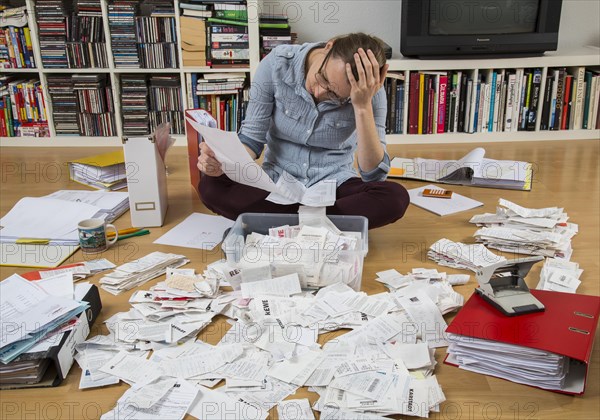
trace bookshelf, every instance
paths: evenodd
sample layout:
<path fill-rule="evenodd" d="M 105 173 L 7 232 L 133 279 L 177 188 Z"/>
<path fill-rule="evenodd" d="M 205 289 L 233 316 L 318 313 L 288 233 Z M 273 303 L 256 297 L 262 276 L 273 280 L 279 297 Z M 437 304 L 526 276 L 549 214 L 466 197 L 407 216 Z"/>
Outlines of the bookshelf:
<path fill-rule="evenodd" d="M 431 144 L 454 143 L 476 143 L 483 144 L 491 142 L 558 140 L 587 139 L 600 139 L 600 129 L 575 129 L 543 130 L 540 126 L 542 119 L 536 117 L 535 126 L 531 131 L 501 131 L 468 133 L 462 132 L 447 132 L 436 134 L 409 134 L 409 112 L 410 74 L 416 72 L 444 72 L 459 71 L 467 73 L 472 80 L 476 80 L 479 74 L 488 74 L 492 71 L 497 70 L 513 71 L 517 69 L 541 69 L 540 101 L 537 116 L 541 115 L 543 104 L 543 95 L 547 88 L 546 82 L 547 78 L 555 69 L 566 68 L 571 72 L 580 67 L 591 69 L 600 70 L 600 50 L 596 47 L 583 47 L 568 51 L 547 52 L 544 56 L 512 58 L 436 60 L 432 59 L 422 60 L 402 57 L 389 60 L 389 71 L 402 75 L 404 79 L 402 130 L 402 134 L 388 134 L 386 137 L 388 144 Z M 594 101 L 598 102 L 600 98 L 596 97 Z"/>
<path fill-rule="evenodd" d="M 125 135 L 123 119 L 124 109 L 120 96 L 122 79 L 137 75 L 146 75 L 146 79 L 153 75 L 167 75 L 178 76 L 181 88 L 182 102 L 186 108 L 189 102 L 190 85 L 188 81 L 191 74 L 234 73 L 244 72 L 250 80 L 260 61 L 260 44 L 258 15 L 263 0 L 247 0 L 248 20 L 249 65 L 241 68 L 225 68 L 214 69 L 201 66 L 185 66 L 182 53 L 180 0 L 172 0 L 176 38 L 176 68 L 143 68 L 123 67 L 114 59 L 115 45 L 111 42 L 114 32 L 109 18 L 110 6 L 115 0 L 100 0 L 101 17 L 107 63 L 105 68 L 49 68 L 43 64 L 38 30 L 35 0 L 9 0 L 11 6 L 25 5 L 28 12 L 27 16 L 36 68 L 2 69 L 8 74 L 39 79 L 47 104 L 49 137 L 0 137 L 0 146 L 117 146 L 121 144 L 121 138 Z M 77 135 L 65 135 L 57 132 L 48 87 L 48 77 L 54 75 L 73 75 L 78 74 L 106 74 L 107 84 L 113 88 L 113 105 L 115 136 L 97 137 Z M 408 82 L 412 71 L 446 71 L 459 70 L 467 72 L 476 79 L 478 74 L 497 69 L 539 68 L 542 72 L 541 92 L 545 92 L 547 75 L 559 67 L 573 68 L 582 66 L 587 68 L 600 69 L 600 51 L 595 47 L 582 47 L 577 50 L 551 52 L 539 57 L 447 60 L 423 60 L 404 58 L 393 58 L 389 60 L 390 70 L 404 75 L 405 81 L 402 133 L 407 133 L 408 123 Z M 600 129 L 541 130 L 539 117 L 533 131 L 494 132 L 425 134 L 421 135 L 403 134 L 387 134 L 387 144 L 413 144 L 476 143 L 518 141 L 549 140 L 600 139 Z M 185 136 L 179 133 L 176 137 L 178 145 L 185 145 Z M 125 107 L 127 112 L 132 108 Z"/>
<path fill-rule="evenodd" d="M 49 137 L 0 137 L 0 146 L 60 146 L 67 147 L 90 146 L 120 146 L 122 137 L 126 135 L 123 120 L 123 114 L 131 110 L 131 104 L 123 105 L 120 98 L 122 77 L 130 81 L 132 77 L 145 75 L 147 80 L 154 76 L 178 76 L 181 99 L 180 103 L 187 108 L 189 87 L 186 82 L 189 74 L 220 73 L 246 73 L 248 78 L 254 73 L 260 60 L 259 35 L 257 14 L 260 0 L 247 0 L 248 15 L 249 65 L 238 68 L 223 68 L 215 69 L 202 66 L 184 66 L 182 58 L 180 16 L 179 0 L 171 0 L 175 13 L 172 21 L 162 23 L 166 28 L 174 30 L 175 38 L 174 61 L 163 60 L 164 68 L 138 68 L 124 66 L 114 58 L 113 26 L 109 20 L 110 6 L 115 1 L 109 0 L 99 0 L 107 63 L 107 67 L 77 68 L 68 68 L 66 54 L 62 60 L 66 67 L 45 66 L 42 61 L 36 6 L 37 0 L 9 0 L 10 6 L 26 6 L 28 25 L 31 32 L 33 51 L 36 68 L 20 68 L 2 69 L 3 73 L 22 77 L 39 79 L 47 105 L 47 112 Z M 115 135 L 101 137 L 60 133 L 55 127 L 54 111 L 48 84 L 48 76 L 70 76 L 79 74 L 106 75 L 107 85 L 112 87 L 112 107 Z M 148 111 L 154 114 L 153 118 L 160 121 L 168 113 L 184 112 L 184 108 L 173 110 L 168 106 L 156 110 L 149 106 Z M 186 143 L 182 123 L 179 134 L 173 135 L 181 146 Z M 168 32 L 163 31 L 158 41 L 167 43 L 173 40 Z M 130 127 L 129 132 L 131 136 L 135 135 L 135 129 Z M 150 84 L 148 83 L 148 96 L 150 97 Z M 153 19 L 143 18 L 147 22 Z M 170 103 L 177 103 L 171 99 Z"/>

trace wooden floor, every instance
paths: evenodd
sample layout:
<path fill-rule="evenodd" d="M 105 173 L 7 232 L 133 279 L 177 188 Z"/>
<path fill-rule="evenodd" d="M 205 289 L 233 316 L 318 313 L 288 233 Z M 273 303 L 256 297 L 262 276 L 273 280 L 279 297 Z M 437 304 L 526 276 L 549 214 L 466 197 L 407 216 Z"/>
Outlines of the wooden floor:
<path fill-rule="evenodd" d="M 571 221 L 579 225 L 579 233 L 573 240 L 573 259 L 584 269 L 578 293 L 599 295 L 600 231 L 600 140 L 586 141 L 497 143 L 484 146 L 488 156 L 497 159 L 527 160 L 535 165 L 533 190 L 529 192 L 463 187 L 451 187 L 454 191 L 486 203 L 484 207 L 468 212 L 442 218 L 411 205 L 403 219 L 392 225 L 369 232 L 369 249 L 363 273 L 363 290 L 371 294 L 386 291 L 384 287 L 373 280 L 377 271 L 394 268 L 403 273 L 417 267 L 435 268 L 452 273 L 460 271 L 439 267 L 425 257 L 430 244 L 441 238 L 470 243 L 476 228 L 467 222 L 472 215 L 485 212 L 494 212 L 499 198 L 504 198 L 526 207 L 561 206 L 569 215 Z M 586 394 L 580 397 L 566 396 L 464 371 L 442 364 L 446 349 L 436 350 L 437 366 L 435 372 L 448 400 L 441 405 L 441 413 L 431 413 L 434 419 L 599 419 L 600 397 L 600 350 L 597 342 L 590 365 Z M 60 189 L 79 189 L 83 187 L 69 180 L 67 160 L 110 150 L 105 148 L 1 148 L 1 163 L 0 214 L 4 215 L 21 197 L 45 195 Z M 42 418 L 96 418 L 111 409 L 128 386 L 123 384 L 100 389 L 79 391 L 80 370 L 76 363 L 61 386 L 53 389 L 0 391 L 1 419 Z M 151 235 L 121 241 L 102 255 L 117 264 L 141 257 L 154 250 L 182 253 L 192 260 L 189 266 L 201 273 L 207 264 L 221 257 L 220 251 L 204 251 L 151 244 L 154 240 L 193 212 L 207 212 L 190 186 L 185 148 L 180 147 L 168 152 L 169 209 L 164 227 L 151 229 Z M 458 159 L 472 149 L 473 144 L 431 145 L 389 146 L 390 155 L 444 159 Z M 131 292 L 115 297 L 101 290 L 103 309 L 92 334 L 107 334 L 102 322 L 114 313 L 129 310 L 128 298 Z M 214 345 L 229 327 L 222 318 L 199 336 Z M 468 284 L 454 288 L 466 297 L 470 296 L 476 283 L 473 275 Z M 28 270 L 14 267 L 1 267 L 0 279 Z M 528 278 L 528 283 L 532 288 L 538 283 L 540 267 L 538 263 Z M 312 402 L 318 396 L 301 388 L 293 398 L 308 397 Z M 119 229 L 128 227 L 131 221 L 126 213 L 115 223 Z M 416 181 L 402 182 L 408 189 L 424 185 Z M 79 251 L 71 261 L 80 261 L 84 258 Z M 159 280 L 154 280 L 141 288 L 146 289 Z M 448 322 L 453 318 L 451 313 L 445 317 Z"/>

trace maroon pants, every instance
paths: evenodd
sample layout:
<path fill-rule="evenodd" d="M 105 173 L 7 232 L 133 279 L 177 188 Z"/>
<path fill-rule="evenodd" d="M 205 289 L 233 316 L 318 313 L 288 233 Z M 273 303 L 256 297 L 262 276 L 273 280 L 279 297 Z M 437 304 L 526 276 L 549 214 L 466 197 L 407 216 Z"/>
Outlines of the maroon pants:
<path fill-rule="evenodd" d="M 337 188 L 335 205 L 327 207 L 327 214 L 338 215 L 361 215 L 367 218 L 370 229 L 380 227 L 395 222 L 403 216 L 410 202 L 409 195 L 404 187 L 394 181 L 364 182 L 359 178 L 351 178 Z M 297 213 L 299 204 L 287 205 L 281 205 L 264 200 L 270 193 L 257 188 L 237 183 L 222 175 L 218 177 L 212 177 L 202 174 L 199 187 L 200 196 L 204 204 L 212 211 L 234 221 L 242 213 L 250 212 L 259 213 Z"/>

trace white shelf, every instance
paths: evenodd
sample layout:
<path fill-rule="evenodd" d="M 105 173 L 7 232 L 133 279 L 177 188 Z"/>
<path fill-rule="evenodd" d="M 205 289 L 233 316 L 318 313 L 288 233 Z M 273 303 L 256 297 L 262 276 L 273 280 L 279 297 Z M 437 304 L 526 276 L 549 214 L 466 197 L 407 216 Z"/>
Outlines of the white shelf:
<path fill-rule="evenodd" d="M 387 144 L 440 144 L 463 143 L 475 143 L 483 145 L 486 143 L 495 142 L 534 141 L 546 141 L 551 140 L 555 141 L 568 140 L 587 140 L 600 138 L 600 130 L 560 130 L 556 131 L 528 131 L 506 132 L 478 133 L 451 133 L 420 135 L 392 134 L 385 135 Z"/>
<path fill-rule="evenodd" d="M 387 62 L 391 71 L 422 71 L 445 70 L 484 69 L 523 68 L 546 67 L 593 66 L 600 66 L 600 49 L 592 46 L 579 48 L 561 52 L 556 51 L 547 53 L 542 56 L 533 57 L 499 58 L 442 59 L 419 59 L 403 57 L 390 59 Z"/>
<path fill-rule="evenodd" d="M 118 147 L 122 146 L 122 139 L 116 136 L 110 137 L 61 136 L 55 137 L 0 137 L 0 147 L 106 147 Z M 185 135 L 171 135 L 176 139 L 175 146 L 187 146 Z"/>

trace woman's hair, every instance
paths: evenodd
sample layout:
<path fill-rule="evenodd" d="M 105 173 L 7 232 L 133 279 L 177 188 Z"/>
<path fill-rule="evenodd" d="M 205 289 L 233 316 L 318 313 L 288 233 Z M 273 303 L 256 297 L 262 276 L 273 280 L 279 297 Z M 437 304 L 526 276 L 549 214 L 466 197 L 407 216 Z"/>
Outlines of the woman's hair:
<path fill-rule="evenodd" d="M 343 35 L 332 38 L 333 45 L 331 49 L 331 54 L 333 57 L 341 59 L 345 63 L 349 63 L 353 74 L 356 80 L 358 80 L 358 74 L 354 57 L 354 53 L 356 53 L 359 48 L 363 48 L 365 52 L 369 49 L 372 51 L 378 63 L 380 69 L 386 64 L 386 60 L 384 48 L 385 44 L 380 38 L 362 33 L 350 33 L 352 34 Z"/>

